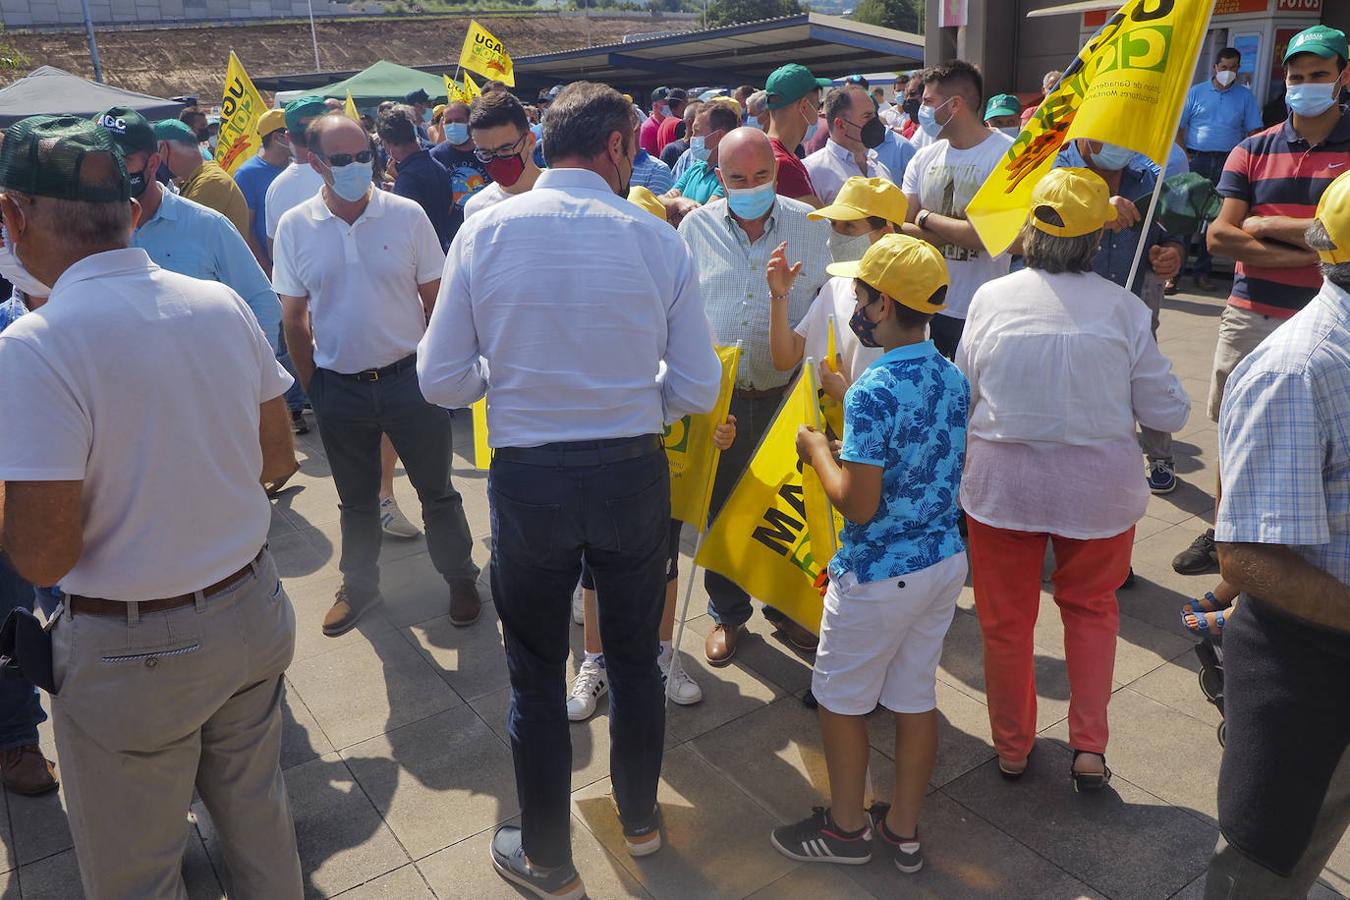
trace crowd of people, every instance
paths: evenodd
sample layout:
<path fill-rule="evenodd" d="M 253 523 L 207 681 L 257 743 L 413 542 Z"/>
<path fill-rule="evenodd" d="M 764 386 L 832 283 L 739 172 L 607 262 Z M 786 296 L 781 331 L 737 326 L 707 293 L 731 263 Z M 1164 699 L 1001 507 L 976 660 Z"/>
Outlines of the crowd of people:
<path fill-rule="evenodd" d="M 767 837 L 794 861 L 860 864 L 882 853 L 903 873 L 922 869 L 922 803 L 938 752 L 936 671 L 960 591 L 970 580 L 981 630 L 991 737 L 1002 777 L 1015 781 L 1037 763 L 1033 639 L 1047 554 L 1065 638 L 1074 790 L 1104 789 L 1120 589 L 1130 583 L 1134 528 L 1153 495 L 1176 489 L 1171 436 L 1187 425 L 1191 400 L 1156 341 L 1162 299 L 1186 272 L 1210 290 L 1214 256 L 1236 261 L 1219 328 L 1208 407 L 1221 435 L 1215 526 L 1176 558 L 1179 573 L 1222 572 L 1216 588 L 1182 609 L 1182 628 L 1226 640 L 1228 742 L 1219 781 L 1221 839 L 1210 866 L 1206 897 L 1303 897 L 1350 823 L 1350 721 L 1334 690 L 1350 659 L 1350 202 L 1350 113 L 1337 101 L 1349 82 L 1345 34 L 1319 25 L 1292 38 L 1285 58 L 1288 117 L 1266 129 L 1230 47 L 1188 96 L 1173 158 L 1161 162 L 1100 140 L 1071 140 L 1034 191 L 1024 228 L 1009 252 L 990 253 L 965 211 L 1036 106 L 987 92 L 979 69 L 958 59 L 895 78 L 891 97 L 859 75 L 834 83 L 795 63 L 776 69 L 761 88 L 652 90 L 645 108 L 613 87 L 583 81 L 549 89 L 527 105 L 496 82 L 470 104 L 411 94 L 355 121 L 336 99 L 305 95 L 260 116 L 258 152 L 231 176 L 213 160 L 211 122 L 196 108 L 157 123 L 123 107 L 86 119 L 37 115 L 9 127 L 0 146 L 0 271 L 14 292 L 0 308 L 0 602 L 21 676 L 0 681 L 0 771 L 7 789 L 30 795 L 57 789 L 57 771 L 38 746 L 39 684 L 48 694 L 83 890 L 90 899 L 180 897 L 184 814 L 197 790 L 214 820 L 232 897 L 300 898 L 303 878 L 280 766 L 282 678 L 294 649 L 295 617 L 266 542 L 273 498 L 299 469 L 292 436 L 316 427 L 340 502 L 340 584 L 321 630 L 338 637 L 381 604 L 381 535 L 419 535 L 392 497 L 397 464 L 411 482 L 452 625 L 469 628 L 481 617 L 480 564 L 502 627 L 512 693 L 507 721 L 522 819 L 495 831 L 490 864 L 533 896 L 574 900 L 586 892 L 570 850 L 570 729 L 609 695 L 613 800 L 628 852 L 642 858 L 663 847 L 659 782 L 667 700 L 688 705 L 704 697 L 673 646 L 681 523 L 672 518 L 665 427 L 716 407 L 723 378 L 716 346 L 741 345 L 727 416 L 716 423 L 710 519 L 727 501 L 807 358 L 822 360 L 821 390 L 843 406 L 842 434 L 801 426 L 796 449 L 844 520 L 818 621 L 795 621 L 760 596 L 761 612 L 796 650 L 814 657 L 813 688 L 829 776 L 829 805 Z M 492 557 L 478 561 L 452 468 L 453 412 L 488 399 Z M 1148 198 L 1181 170 L 1213 181 L 1223 207 L 1198 235 L 1172 233 L 1147 216 Z M 707 663 L 729 665 L 757 607 L 733 578 L 707 570 Z M 867 809 L 868 716 L 881 707 L 895 716 L 894 791 Z M 568 690 L 569 621 L 584 626 L 584 657 Z"/>

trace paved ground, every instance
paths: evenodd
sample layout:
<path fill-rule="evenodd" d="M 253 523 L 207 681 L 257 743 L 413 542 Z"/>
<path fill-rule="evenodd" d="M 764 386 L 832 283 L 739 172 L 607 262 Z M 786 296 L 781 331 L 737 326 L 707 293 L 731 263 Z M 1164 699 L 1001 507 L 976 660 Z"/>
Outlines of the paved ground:
<path fill-rule="evenodd" d="M 879 859 L 855 869 L 792 863 L 769 847 L 770 828 L 805 815 L 823 797 L 824 766 L 815 718 L 797 699 L 809 684 L 809 665 L 769 633 L 758 616 L 734 666 L 713 672 L 702 663 L 705 594 L 696 590 L 684 643 L 685 665 L 706 691 L 702 705 L 671 709 L 662 791 L 668 847 L 641 863 L 627 857 L 607 796 L 609 739 L 605 704 L 591 722 L 574 727 L 574 849 L 591 897 L 719 898 L 1020 897 L 1198 898 L 1216 830 L 1217 713 L 1199 694 L 1191 645 L 1177 624 L 1180 603 L 1210 587 L 1214 578 L 1176 576 L 1169 560 L 1195 536 L 1212 506 L 1216 432 L 1203 411 L 1220 302 L 1184 294 L 1167 302 L 1161 343 L 1184 377 L 1194 412 L 1176 447 L 1182 486 L 1168 498 L 1154 498 L 1138 530 L 1134 564 L 1139 586 L 1120 595 L 1122 615 L 1111 710 L 1113 789 L 1097 797 L 1074 795 L 1069 781 L 1062 629 L 1047 595 L 1036 639 L 1041 741 L 1029 775 L 1014 786 L 998 779 L 984 705 L 980 637 L 968 588 L 948 637 L 937 689 L 943 724 L 941 753 L 922 827 L 929 866 L 917 876 L 904 876 Z M 300 636 L 288 677 L 285 764 L 309 894 L 357 899 L 516 898 L 486 862 L 491 829 L 518 814 L 504 725 L 507 679 L 496 618 L 489 605 L 477 626 L 464 631 L 448 625 L 446 593 L 419 541 L 384 544 L 384 611 L 341 639 L 325 639 L 318 628 L 336 585 L 337 499 L 315 435 L 308 436 L 302 475 L 276 508 L 271 541 L 297 612 Z M 68 900 L 81 894 L 61 799 L 0 797 L 0 881 L 5 899 Z M 200 804 L 186 845 L 185 876 L 192 898 L 219 898 L 222 873 L 209 820 Z M 489 530 L 483 476 L 464 464 L 457 479 L 485 563 Z M 872 721 L 876 789 L 887 790 L 893 732 L 885 717 Z M 1335 897 L 1350 889 L 1350 847 L 1343 842 L 1314 897 Z M 400 477 L 402 507 L 416 519 L 416 499 Z M 470 447 L 467 423 L 457 443 Z"/>

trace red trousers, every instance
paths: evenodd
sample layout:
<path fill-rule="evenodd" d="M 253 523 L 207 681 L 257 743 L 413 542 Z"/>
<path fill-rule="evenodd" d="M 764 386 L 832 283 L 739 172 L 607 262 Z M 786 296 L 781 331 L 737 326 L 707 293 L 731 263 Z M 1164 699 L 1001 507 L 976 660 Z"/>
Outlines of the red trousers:
<path fill-rule="evenodd" d="M 969 547 L 977 612 L 983 636 L 986 689 L 993 742 L 1000 757 L 1019 762 L 1031 752 L 1036 732 L 1036 700 L 1033 635 L 1040 604 L 1041 576 L 1047 540 L 1053 543 L 1056 566 L 1053 576 L 1054 596 L 1064 627 L 1064 644 L 1070 686 L 1069 731 L 1072 748 L 1104 754 L 1108 739 L 1107 707 L 1110 699 L 1119 615 L 1115 592 L 1128 575 L 1135 528 L 1106 539 L 1074 540 L 1048 534 L 999 529 L 968 518 Z"/>

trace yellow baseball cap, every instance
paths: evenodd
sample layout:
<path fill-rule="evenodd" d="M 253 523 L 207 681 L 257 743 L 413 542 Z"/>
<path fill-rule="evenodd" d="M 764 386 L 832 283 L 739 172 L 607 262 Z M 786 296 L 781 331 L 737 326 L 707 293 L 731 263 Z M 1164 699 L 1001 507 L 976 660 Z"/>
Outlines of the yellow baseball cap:
<path fill-rule="evenodd" d="M 276 108 L 263 111 L 258 120 L 258 137 L 264 137 L 278 130 L 287 128 L 284 109 Z"/>
<path fill-rule="evenodd" d="M 889 234 L 882 237 L 867 250 L 861 260 L 831 264 L 826 269 L 830 275 L 858 279 L 907 307 L 923 313 L 937 313 L 944 309 L 949 277 L 946 263 L 940 252 L 931 244 L 905 235 Z"/>
<path fill-rule="evenodd" d="M 1032 190 L 1030 220 L 1033 227 L 1052 236 L 1070 238 L 1090 234 L 1101 229 L 1105 223 L 1116 220 L 1117 212 L 1110 202 L 1110 190 L 1102 177 L 1086 168 L 1067 167 L 1051 169 Z M 1039 206 L 1048 206 L 1056 212 L 1064 224 L 1059 226 L 1041 220 L 1034 212 Z"/>
<path fill-rule="evenodd" d="M 1319 251 L 1319 256 L 1322 261 L 1332 265 L 1350 263 L 1350 176 L 1350 170 L 1335 179 L 1324 191 L 1319 201 L 1315 218 L 1322 224 L 1335 246 L 1333 250 Z"/>
<path fill-rule="evenodd" d="M 908 205 L 905 195 L 893 182 L 879 177 L 867 178 L 852 175 L 844 184 L 831 204 L 808 213 L 807 218 L 813 220 L 855 221 L 871 216 L 876 216 L 898 225 L 906 222 Z"/>
<path fill-rule="evenodd" d="M 644 186 L 632 186 L 627 198 L 630 202 L 664 221 L 668 220 L 665 208 L 654 193 Z"/>

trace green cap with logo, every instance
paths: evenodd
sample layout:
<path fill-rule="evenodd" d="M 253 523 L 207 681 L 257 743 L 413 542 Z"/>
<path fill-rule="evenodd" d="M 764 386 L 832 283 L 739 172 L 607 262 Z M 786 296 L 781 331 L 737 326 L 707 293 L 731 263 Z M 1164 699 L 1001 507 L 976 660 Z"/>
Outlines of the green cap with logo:
<path fill-rule="evenodd" d="M 1016 96 L 1009 94 L 998 94 L 989 99 L 984 116 L 985 120 L 996 117 L 1012 115 L 1021 115 L 1022 107 Z"/>
<path fill-rule="evenodd" d="M 164 119 L 153 122 L 153 132 L 156 139 L 160 141 L 168 141 L 195 146 L 199 143 L 196 132 L 185 123 L 177 119 Z"/>
<path fill-rule="evenodd" d="M 804 66 L 794 63 L 782 66 L 770 74 L 766 82 L 767 106 L 769 110 L 783 109 L 811 93 L 834 84 L 830 79 L 817 78 Z"/>
<path fill-rule="evenodd" d="M 89 120 L 73 116 L 33 116 L 14 123 L 5 132 L 5 139 L 0 145 L 0 187 L 29 195 L 101 203 L 127 201 L 131 197 L 127 172 L 122 156 L 108 131 Z"/>
<path fill-rule="evenodd" d="M 1299 32 L 1289 42 L 1284 58 L 1285 63 L 1294 55 L 1302 53 L 1312 53 L 1323 58 L 1339 57 L 1344 62 L 1350 58 L 1350 51 L 1347 47 L 1347 37 L 1342 31 L 1323 25 L 1316 25 Z"/>
<path fill-rule="evenodd" d="M 287 129 L 292 132 L 299 133 L 304 130 L 303 120 L 317 117 L 323 115 L 327 112 L 327 106 L 324 98 L 317 95 L 306 95 L 291 101 L 284 106 L 284 114 Z"/>
<path fill-rule="evenodd" d="M 94 122 L 106 130 L 124 155 L 128 155 L 139 152 L 154 153 L 157 149 L 157 141 L 154 130 L 148 120 L 138 111 L 124 107 L 113 107 L 94 117 Z"/>

